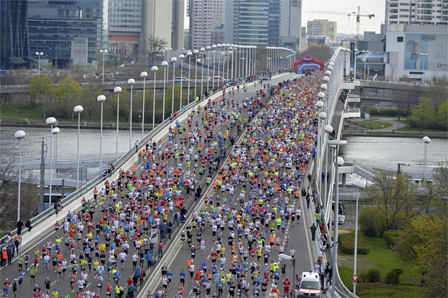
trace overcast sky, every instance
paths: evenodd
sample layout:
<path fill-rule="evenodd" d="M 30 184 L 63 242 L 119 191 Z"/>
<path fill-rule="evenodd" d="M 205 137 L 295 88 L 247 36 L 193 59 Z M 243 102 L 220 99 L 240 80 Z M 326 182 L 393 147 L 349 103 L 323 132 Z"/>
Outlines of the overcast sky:
<path fill-rule="evenodd" d="M 306 13 L 306 11 L 313 10 L 339 12 L 345 12 L 349 13 L 353 12 L 357 12 L 357 5 L 361 6 L 361 15 L 374 14 L 374 18 L 370 19 L 367 17 L 361 17 L 360 26 L 360 35 L 365 31 L 374 31 L 378 33 L 380 32 L 380 25 L 384 23 L 385 13 L 385 0 L 378 0 L 374 1 L 370 0 L 302 0 L 302 26 L 306 26 L 306 22 L 309 20 L 318 19 L 327 19 L 330 21 L 337 21 L 338 25 L 338 33 L 356 33 L 356 17 L 354 16 L 349 18 L 343 15 L 319 14 Z M 189 24 L 188 18 L 185 18 L 185 28 L 188 28 Z"/>

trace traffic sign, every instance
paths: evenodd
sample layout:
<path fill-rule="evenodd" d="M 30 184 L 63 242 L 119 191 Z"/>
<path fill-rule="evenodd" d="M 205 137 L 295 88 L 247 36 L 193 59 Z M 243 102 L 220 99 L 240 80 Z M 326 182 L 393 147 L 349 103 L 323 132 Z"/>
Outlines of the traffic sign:
<path fill-rule="evenodd" d="M 359 275 L 352 275 L 352 280 L 353 278 L 354 283 L 356 283 L 359 277 Z"/>
<path fill-rule="evenodd" d="M 159 240 L 158 237 L 159 230 L 157 229 L 151 229 L 150 239 L 151 243 L 156 244 L 157 244 Z"/>

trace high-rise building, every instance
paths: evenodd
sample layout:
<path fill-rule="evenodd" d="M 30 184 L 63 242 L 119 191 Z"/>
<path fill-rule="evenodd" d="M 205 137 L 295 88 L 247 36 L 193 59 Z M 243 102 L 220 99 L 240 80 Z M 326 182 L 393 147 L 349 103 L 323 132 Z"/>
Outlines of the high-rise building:
<path fill-rule="evenodd" d="M 280 28 L 281 46 L 292 46 L 298 49 L 300 42 L 301 30 L 302 0 L 280 0 Z"/>
<path fill-rule="evenodd" d="M 142 13 L 142 28 L 140 36 L 141 41 L 140 43 L 139 50 L 141 55 L 145 55 L 150 46 L 148 43 L 149 39 L 154 37 L 164 39 L 167 43 L 167 47 L 170 48 L 171 44 L 172 29 L 173 1 L 167 0 L 143 0 Z"/>
<path fill-rule="evenodd" d="M 225 43 L 233 43 L 246 45 L 265 46 L 275 46 L 279 45 L 280 29 L 280 5 L 286 1 L 272 0 L 225 0 L 225 10 L 226 14 L 225 19 Z"/>
<path fill-rule="evenodd" d="M 307 24 L 307 36 L 314 37 L 312 38 L 321 37 L 328 37 L 330 42 L 336 42 L 337 40 L 337 22 L 330 21 L 321 19 L 322 20 L 318 20 L 308 21 Z"/>
<path fill-rule="evenodd" d="M 11 69 L 11 68 L 23 66 L 29 56 L 28 29 L 27 18 L 28 0 L 0 0 L 0 69 Z"/>
<path fill-rule="evenodd" d="M 448 0 L 386 0 L 386 12 L 385 16 L 386 24 L 420 25 L 448 25 Z"/>
<path fill-rule="evenodd" d="M 212 44 L 212 33 L 214 33 L 216 28 L 223 28 L 225 14 L 223 5 L 225 1 L 221 0 L 189 0 L 188 3 L 187 16 L 189 16 L 189 44 L 191 49 L 198 49 Z"/>
<path fill-rule="evenodd" d="M 88 50 L 87 59 L 89 64 L 96 59 L 98 49 L 107 48 L 109 35 L 108 28 L 108 0 L 92 0 L 88 1 L 80 0 L 28 0 L 28 11 L 27 15 L 30 52 L 42 52 L 46 58 L 50 60 L 55 67 L 61 67 L 72 63 L 72 42 L 77 38 L 87 38 Z"/>

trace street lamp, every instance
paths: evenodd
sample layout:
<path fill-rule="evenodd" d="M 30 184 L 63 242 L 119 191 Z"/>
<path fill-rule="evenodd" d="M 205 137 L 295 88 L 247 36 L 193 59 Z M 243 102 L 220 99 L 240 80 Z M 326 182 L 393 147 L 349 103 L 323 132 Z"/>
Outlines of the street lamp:
<path fill-rule="evenodd" d="M 177 62 L 177 58 L 172 56 L 171 61 L 173 65 L 173 75 L 172 92 L 172 115 L 174 112 L 174 83 L 175 79 L 174 81 L 175 75 L 175 62 Z M 181 108 L 180 106 L 179 109 Z"/>
<path fill-rule="evenodd" d="M 189 51 L 188 50 L 187 55 L 189 58 L 188 75 L 188 84 L 187 101 L 187 105 L 189 104 L 190 92 L 190 76 L 191 60 L 192 53 L 193 52 Z"/>
<path fill-rule="evenodd" d="M 163 87 L 163 113 L 162 122 L 164 121 L 165 113 L 165 95 L 166 79 L 165 81 L 166 75 L 166 69 L 168 65 L 168 63 L 167 61 L 163 61 L 162 64 L 161 64 L 164 70 L 164 74 Z"/>
<path fill-rule="evenodd" d="M 196 88 L 197 84 L 197 68 L 198 54 L 199 52 L 196 48 L 193 52 L 195 56 L 195 76 L 194 93 L 194 99 L 196 102 L 197 94 Z"/>
<path fill-rule="evenodd" d="M 281 259 L 288 260 L 292 261 L 293 269 L 292 287 L 292 293 L 294 293 L 295 283 L 296 279 L 295 278 L 295 258 L 293 258 L 290 256 L 282 253 L 277 256 Z"/>
<path fill-rule="evenodd" d="M 20 131 L 15 132 L 15 136 L 19 141 L 19 173 L 18 192 L 18 205 L 17 218 L 17 222 L 21 221 L 20 220 L 20 208 L 21 190 L 21 154 L 22 140 L 25 136 L 26 135 L 24 131 L 22 130 L 18 130 Z"/>
<path fill-rule="evenodd" d="M 51 135 L 50 144 L 50 176 L 49 195 L 49 204 L 51 207 L 52 188 L 52 150 L 53 132 L 53 127 L 57 122 L 57 121 L 54 117 L 50 117 L 46 119 L 46 123 L 48 126 L 49 124 L 51 129 L 50 131 Z"/>
<path fill-rule="evenodd" d="M 358 228 L 358 203 L 359 189 L 365 189 L 367 183 L 363 180 L 357 178 L 353 180 L 352 185 L 354 187 L 357 189 L 356 196 L 356 209 L 355 230 L 355 234 L 354 255 L 354 275 L 356 275 L 357 265 L 357 248 Z M 353 284 L 353 293 L 356 298 L 356 282 L 354 279 Z"/>
<path fill-rule="evenodd" d="M 148 74 L 148 73 L 144 71 L 145 72 L 141 72 L 141 78 L 142 76 L 144 81 L 143 88 L 143 94 L 142 111 L 141 123 L 142 127 L 142 139 L 143 141 L 144 133 L 144 125 L 145 107 L 145 95 L 146 87 L 145 89 L 146 78 Z"/>
<path fill-rule="evenodd" d="M 79 187 L 79 156 L 80 138 L 80 115 L 82 111 L 83 113 L 83 107 L 80 105 L 78 105 L 74 107 L 74 112 L 77 113 L 78 113 L 78 130 L 77 149 L 77 180 L 76 189 L 80 188 Z"/>
<path fill-rule="evenodd" d="M 217 45 L 218 51 L 218 66 L 217 64 L 218 68 L 217 70 L 218 82 L 217 80 L 218 84 L 218 89 L 220 86 L 220 80 L 219 82 L 220 70 L 221 57 L 221 53 L 220 49 L 222 45 L 220 44 Z M 214 77 L 213 80 L 214 82 Z"/>
<path fill-rule="evenodd" d="M 130 132 L 129 137 L 129 149 L 133 148 L 132 147 L 132 117 L 133 99 L 133 84 L 135 84 L 135 80 L 131 78 L 130 80 L 129 78 L 127 82 L 130 86 L 131 84 L 131 89 L 130 104 L 130 108 L 129 125 Z"/>
<path fill-rule="evenodd" d="M 55 163 L 57 166 L 57 148 L 58 150 L 57 141 L 57 135 L 59 134 L 60 130 L 58 127 L 54 127 L 56 128 L 53 128 L 52 132 L 55 136 Z"/>
<path fill-rule="evenodd" d="M 427 146 L 431 141 L 429 137 L 426 136 L 422 138 L 422 139 L 425 145 L 424 154 L 424 182 L 428 181 L 427 180 Z"/>
<path fill-rule="evenodd" d="M 203 90 L 203 68 L 204 64 L 202 60 L 203 56 L 204 56 L 205 48 L 203 47 L 200 48 L 201 56 L 201 93 L 200 97 L 201 99 L 204 93 Z"/>
<path fill-rule="evenodd" d="M 339 166 L 342 166 L 344 163 L 344 159 L 338 156 L 339 151 L 339 147 L 347 144 L 347 141 L 343 140 L 329 140 L 326 145 L 330 146 L 332 145 L 336 146 L 336 157 L 334 161 L 335 165 L 335 192 L 336 198 L 334 206 L 334 234 L 333 257 L 333 266 L 334 270 L 337 270 L 337 257 L 338 235 L 338 224 L 339 202 Z M 335 297 L 335 280 L 336 272 L 334 272 L 332 278 L 332 293 L 331 297 Z"/>
<path fill-rule="evenodd" d="M 180 78 L 181 76 L 180 85 L 180 99 L 179 103 L 180 101 L 179 109 L 183 108 L 182 107 L 182 100 L 183 90 L 182 86 L 183 80 L 183 59 L 186 57 L 182 54 L 180 54 L 179 57 L 179 61 L 181 61 L 180 65 L 181 67 L 181 74 Z"/>
<path fill-rule="evenodd" d="M 209 92 L 209 80 L 210 68 L 210 64 L 209 66 L 210 60 L 209 53 L 211 49 L 211 46 L 206 46 L 206 51 L 208 52 L 207 56 L 206 60 L 207 58 L 207 92 Z"/>
<path fill-rule="evenodd" d="M 157 66 L 153 66 L 150 70 L 154 72 L 154 83 L 153 100 L 153 126 L 152 128 L 154 131 L 155 127 L 155 98 L 156 82 L 156 75 L 158 68 Z"/>
<path fill-rule="evenodd" d="M 102 95 L 100 95 L 97 97 L 97 101 L 101 103 L 101 107 L 100 122 L 100 173 L 101 177 L 103 175 L 102 168 L 102 140 L 103 122 L 103 104 L 106 100 L 106 96 Z"/>
<path fill-rule="evenodd" d="M 227 68 L 226 79 L 228 83 L 229 79 L 229 75 L 230 63 L 229 59 L 230 61 L 230 53 L 231 47 L 230 49 L 230 44 L 227 44 L 227 52 L 226 50 L 227 58 Z"/>
<path fill-rule="evenodd" d="M 212 73 L 213 71 L 212 78 L 212 87 L 214 91 L 215 87 L 214 89 L 214 84 L 215 68 L 215 59 L 216 49 L 216 45 L 213 44 L 212 46 L 213 52 L 213 69 Z M 210 78 L 209 76 L 208 81 Z"/>
<path fill-rule="evenodd" d="M 40 75 L 40 57 L 43 56 L 43 52 L 37 52 L 35 53 L 38 57 L 38 75 Z"/>
<path fill-rule="evenodd" d="M 117 94 L 117 113 L 116 130 L 116 160 L 118 160 L 118 141 L 119 123 L 119 95 L 122 91 L 122 88 L 120 87 L 115 87 L 113 92 Z"/>
<path fill-rule="evenodd" d="M 102 54 L 102 84 L 104 84 L 104 58 L 105 54 L 109 53 L 108 52 L 108 50 L 100 50 L 100 51 Z"/>
<path fill-rule="evenodd" d="M 318 163 L 317 167 L 319 171 L 319 175 L 322 171 L 322 163 L 323 157 L 322 159 L 323 146 L 322 148 L 323 143 L 322 138 L 323 140 L 323 134 L 320 128 L 318 131 L 319 132 L 318 139 L 319 158 L 317 159 L 317 163 Z M 318 115 L 319 119 L 319 123 L 320 127 L 324 127 L 327 116 L 327 115 L 325 112 L 321 111 Z M 319 189 L 321 189 L 322 181 L 323 180 L 319 179 Z"/>

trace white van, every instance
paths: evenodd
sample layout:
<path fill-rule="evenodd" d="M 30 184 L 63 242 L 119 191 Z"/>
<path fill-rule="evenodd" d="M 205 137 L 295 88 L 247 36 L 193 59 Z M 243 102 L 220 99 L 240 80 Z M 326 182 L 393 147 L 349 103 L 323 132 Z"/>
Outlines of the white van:
<path fill-rule="evenodd" d="M 320 297 L 321 289 L 319 277 L 319 274 L 316 272 L 311 271 L 307 272 L 303 272 L 300 277 L 299 285 L 295 287 L 295 297 L 313 297 L 317 298 Z"/>

